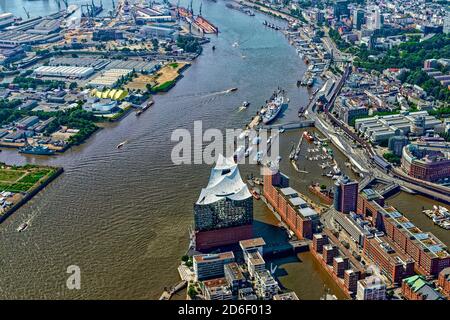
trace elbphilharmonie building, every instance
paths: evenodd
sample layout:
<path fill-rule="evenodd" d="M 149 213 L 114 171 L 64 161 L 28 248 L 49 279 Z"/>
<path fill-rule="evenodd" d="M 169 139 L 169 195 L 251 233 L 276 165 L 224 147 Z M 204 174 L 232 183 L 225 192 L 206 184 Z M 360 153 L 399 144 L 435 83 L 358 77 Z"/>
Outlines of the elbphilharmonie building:
<path fill-rule="evenodd" d="M 236 243 L 241 240 L 252 238 L 253 206 L 253 198 L 247 186 L 243 181 L 240 175 L 238 167 L 232 158 L 225 158 L 220 154 L 213 169 L 212 167 L 210 178 L 207 187 L 203 188 L 197 201 L 194 205 L 194 218 L 196 245 L 196 250 L 205 250 L 214 247 Z"/>

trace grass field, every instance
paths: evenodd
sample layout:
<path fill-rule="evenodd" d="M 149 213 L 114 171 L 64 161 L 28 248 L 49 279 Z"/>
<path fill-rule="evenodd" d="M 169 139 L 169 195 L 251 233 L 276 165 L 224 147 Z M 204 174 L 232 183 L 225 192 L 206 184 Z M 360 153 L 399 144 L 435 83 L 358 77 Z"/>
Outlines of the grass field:
<path fill-rule="evenodd" d="M 154 91 L 158 91 L 168 86 L 172 85 L 174 81 L 178 78 L 180 69 L 184 67 L 188 63 L 184 62 L 174 62 L 165 65 L 159 70 L 154 74 L 150 75 L 140 75 L 127 84 L 125 87 L 128 90 L 136 90 L 147 91 L 147 85 L 150 85 Z M 158 88 L 157 90 L 154 88 Z"/>
<path fill-rule="evenodd" d="M 55 169 L 49 168 L 42 168 L 31 166 L 22 167 L 18 167 L 0 166 L 0 191 L 21 192 L 27 192 L 40 182 L 46 179 L 52 175 L 55 171 Z"/>

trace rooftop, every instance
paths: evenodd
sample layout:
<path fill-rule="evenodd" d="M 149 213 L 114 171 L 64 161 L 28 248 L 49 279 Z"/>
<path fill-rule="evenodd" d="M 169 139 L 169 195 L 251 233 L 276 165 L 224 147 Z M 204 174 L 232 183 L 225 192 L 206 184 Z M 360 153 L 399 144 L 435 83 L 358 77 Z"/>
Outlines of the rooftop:
<path fill-rule="evenodd" d="M 245 240 L 243 240 L 239 241 L 240 247 L 243 249 L 259 247 L 263 246 L 266 244 L 263 238 L 259 237 L 260 238 L 256 238 Z"/>
<path fill-rule="evenodd" d="M 211 171 L 210 178 L 207 187 L 203 188 L 197 201 L 199 205 L 210 204 L 225 199 L 233 200 L 235 201 L 244 200 L 252 197 L 251 193 L 250 193 L 246 184 L 242 180 L 237 165 L 232 158 L 226 158 L 220 154 L 216 162 L 216 166 Z"/>
<path fill-rule="evenodd" d="M 234 259 L 234 253 L 231 251 L 227 252 L 226 252 L 214 254 L 208 254 L 194 255 L 193 257 L 194 261 L 198 262 L 210 262 L 216 260 L 230 259 Z"/>

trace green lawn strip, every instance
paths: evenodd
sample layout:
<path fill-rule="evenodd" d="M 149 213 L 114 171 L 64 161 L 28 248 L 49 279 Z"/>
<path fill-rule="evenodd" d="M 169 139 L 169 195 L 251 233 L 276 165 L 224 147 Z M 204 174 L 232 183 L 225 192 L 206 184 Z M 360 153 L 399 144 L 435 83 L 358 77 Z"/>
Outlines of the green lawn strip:
<path fill-rule="evenodd" d="M 0 169 L 0 181 L 7 182 L 14 182 L 22 176 L 22 175 L 26 172 L 22 170 L 4 169 Z"/>

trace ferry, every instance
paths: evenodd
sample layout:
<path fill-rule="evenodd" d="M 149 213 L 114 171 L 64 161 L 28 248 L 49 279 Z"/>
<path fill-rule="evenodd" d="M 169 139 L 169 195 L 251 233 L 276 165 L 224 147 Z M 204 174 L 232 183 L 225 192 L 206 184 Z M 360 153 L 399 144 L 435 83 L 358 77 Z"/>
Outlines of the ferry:
<path fill-rule="evenodd" d="M 39 146 L 41 145 L 35 146 L 31 146 L 29 145 L 19 149 L 19 153 L 27 154 L 42 155 L 51 155 L 55 154 L 55 151 L 48 148 L 49 147 L 43 146 Z"/>
<path fill-rule="evenodd" d="M 276 119 L 280 112 L 283 107 L 288 105 L 286 99 L 283 94 L 284 94 L 284 90 L 278 90 L 274 95 L 273 97 L 266 106 L 266 111 L 263 116 L 262 119 L 264 124 L 268 124 Z"/>

